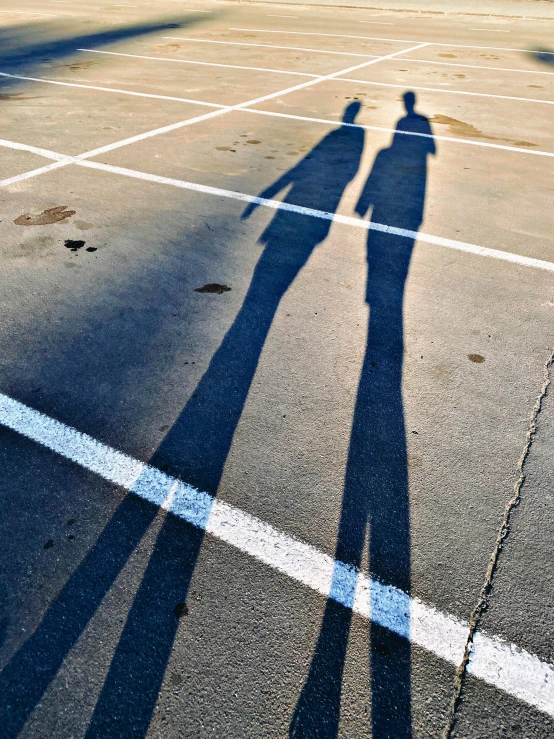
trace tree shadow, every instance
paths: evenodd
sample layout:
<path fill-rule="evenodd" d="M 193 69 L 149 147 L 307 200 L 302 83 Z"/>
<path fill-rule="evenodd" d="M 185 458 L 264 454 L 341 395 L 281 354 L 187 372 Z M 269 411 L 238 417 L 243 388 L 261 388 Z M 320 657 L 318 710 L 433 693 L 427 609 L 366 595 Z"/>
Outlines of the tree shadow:
<path fill-rule="evenodd" d="M 152 466 L 184 480 L 212 496 L 216 495 L 230 447 L 270 328 L 281 299 L 307 261 L 315 247 L 327 237 L 332 219 L 314 218 L 286 209 L 287 204 L 335 213 L 345 188 L 357 173 L 364 145 L 364 131 L 353 124 L 361 104 L 352 102 L 345 110 L 343 125 L 329 133 L 296 165 L 260 195 L 269 199 L 286 189 L 285 208 L 279 209 L 259 240 L 266 246 L 256 266 L 244 303 L 192 395 L 150 462 Z M 116 648 L 87 731 L 87 737 L 145 737 L 160 690 L 204 535 L 204 531 L 169 513 L 163 523 Z M 5 738 L 16 737 L 156 515 L 157 507 L 131 494 L 123 500 L 97 541 L 49 608 L 38 628 L 0 673 L 0 724 Z M 248 218 L 256 206 L 249 205 L 242 216 Z"/>
<path fill-rule="evenodd" d="M 367 343 L 357 394 L 345 478 L 343 501 L 336 548 L 336 560 L 360 568 L 368 527 L 370 576 L 383 583 L 410 593 L 410 524 L 407 453 L 402 395 L 403 335 L 403 295 L 414 243 L 413 238 L 369 229 L 367 243 L 368 274 L 366 299 L 370 309 Z M 428 118 L 414 112 L 415 94 L 407 91 L 404 96 L 407 115 L 398 121 L 391 145 L 379 151 L 356 207 L 356 212 L 363 217 L 372 207 L 371 222 L 417 233 L 423 219 L 428 156 L 436 153 Z M 290 737 L 330 739 L 338 736 L 342 680 L 353 611 L 329 597 L 309 673 L 290 724 Z M 370 631 L 371 726 L 373 739 L 406 739 L 411 736 L 411 660 L 409 639 L 371 622 Z M 409 618 L 397 630 L 409 636 Z M 404 135 L 400 132 L 425 135 Z"/>
<path fill-rule="evenodd" d="M 51 23 L 33 23 L 7 27 L 0 29 L 0 72 L 23 75 L 37 74 L 42 64 L 78 55 L 78 48 L 87 47 L 95 49 L 111 44 L 157 33 L 172 28 L 185 28 L 200 22 L 201 18 L 193 15 L 186 18 L 174 17 L 143 22 L 80 35 L 63 35 L 63 26 Z M 0 84 L 13 86 L 25 81 L 7 77 L 0 77 Z"/>

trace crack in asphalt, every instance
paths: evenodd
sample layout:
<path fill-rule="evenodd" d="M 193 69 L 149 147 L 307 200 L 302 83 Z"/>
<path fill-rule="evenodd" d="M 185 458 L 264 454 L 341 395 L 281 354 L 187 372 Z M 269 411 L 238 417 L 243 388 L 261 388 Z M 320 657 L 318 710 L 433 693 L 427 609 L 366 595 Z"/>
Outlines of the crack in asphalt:
<path fill-rule="evenodd" d="M 543 383 L 532 410 L 526 435 L 526 440 L 517 465 L 519 476 L 514 485 L 513 495 L 505 507 L 503 518 L 487 568 L 484 581 L 478 600 L 469 620 L 469 631 L 462 661 L 456 670 L 452 702 L 449 710 L 447 723 L 441 739 L 450 739 L 454 727 L 468 665 L 473 645 L 473 640 L 483 614 L 487 607 L 492 589 L 493 581 L 504 542 L 510 531 L 510 520 L 512 512 L 519 504 L 521 500 L 521 494 L 526 478 L 525 467 L 537 430 L 537 419 L 540 413 L 551 382 L 551 370 L 554 364 L 554 349 L 543 367 Z"/>

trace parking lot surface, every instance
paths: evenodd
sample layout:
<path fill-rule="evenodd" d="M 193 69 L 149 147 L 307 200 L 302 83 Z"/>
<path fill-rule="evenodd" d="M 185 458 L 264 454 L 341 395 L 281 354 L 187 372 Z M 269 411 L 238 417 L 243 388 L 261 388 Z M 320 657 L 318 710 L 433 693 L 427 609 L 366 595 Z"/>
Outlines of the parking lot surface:
<path fill-rule="evenodd" d="M 552 23 L 545 20 L 236 3 L 79 3 L 39 0 L 16 7 L 3 0 L 0 6 L 0 304 L 0 496 L 0 735 L 4 737 L 369 737 L 544 738 L 554 736 L 554 501 L 552 367 L 554 300 L 553 182 L 554 58 Z"/>

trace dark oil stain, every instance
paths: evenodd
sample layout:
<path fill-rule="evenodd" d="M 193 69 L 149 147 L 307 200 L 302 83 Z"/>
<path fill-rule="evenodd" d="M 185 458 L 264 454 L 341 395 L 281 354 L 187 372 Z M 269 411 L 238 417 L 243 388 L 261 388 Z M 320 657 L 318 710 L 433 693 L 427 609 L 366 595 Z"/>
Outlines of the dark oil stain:
<path fill-rule="evenodd" d="M 532 84 L 527 86 L 528 88 L 543 89 L 544 89 L 543 86 L 536 85 L 532 85 Z"/>
<path fill-rule="evenodd" d="M 170 426 L 168 425 L 162 425 L 159 430 L 162 432 L 169 430 Z"/>
<path fill-rule="evenodd" d="M 440 57 L 443 58 L 456 58 L 456 55 L 448 53 L 442 53 L 437 55 Z"/>
<path fill-rule="evenodd" d="M 499 56 L 491 54 L 482 54 L 480 55 L 482 58 L 494 60 L 499 60 L 500 58 Z"/>
<path fill-rule="evenodd" d="M 36 214 L 27 213 L 20 216 L 13 221 L 17 225 L 29 226 L 50 225 L 62 221 L 74 215 L 77 211 L 67 210 L 67 206 L 57 206 Z"/>
<path fill-rule="evenodd" d="M 479 354 L 467 354 L 468 358 L 471 362 L 476 363 L 482 363 L 485 361 L 485 357 Z"/>
<path fill-rule="evenodd" d="M 461 79 L 465 79 L 466 77 L 466 75 L 464 74 L 455 74 L 454 76 L 457 78 Z"/>
<path fill-rule="evenodd" d="M 45 543 L 43 548 L 45 549 L 49 549 L 53 547 L 54 545 L 54 541 L 51 539 Z"/>
<path fill-rule="evenodd" d="M 226 285 L 215 283 L 210 283 L 195 289 L 195 292 L 201 293 L 218 294 L 222 294 L 232 289 Z"/>
<path fill-rule="evenodd" d="M 92 228 L 93 226 L 94 225 L 85 221 L 79 220 L 78 221 L 74 221 L 74 225 L 80 230 L 88 230 Z"/>
<path fill-rule="evenodd" d="M 214 148 L 219 151 L 232 151 L 231 147 L 222 146 L 218 146 Z"/>
<path fill-rule="evenodd" d="M 183 602 L 179 602 L 175 607 L 173 612 L 176 618 L 180 618 L 184 616 L 188 615 L 189 611 L 188 606 Z"/>
<path fill-rule="evenodd" d="M 67 539 L 70 540 L 74 540 L 75 538 L 76 537 L 72 534 L 68 534 L 70 535 L 67 535 Z"/>
<path fill-rule="evenodd" d="M 76 519 L 72 518 L 67 521 L 67 525 L 69 526 L 73 525 L 76 521 Z"/>
<path fill-rule="evenodd" d="M 485 134 L 471 124 L 440 114 L 438 114 L 428 119 L 432 122 L 448 126 L 449 132 L 460 137 L 488 139 L 506 143 L 514 146 L 523 147 L 532 147 L 537 145 L 530 142 L 497 137 Z"/>
<path fill-rule="evenodd" d="M 184 680 L 183 676 L 177 673 L 173 673 L 170 677 L 169 680 L 169 684 L 173 687 L 177 687 L 181 685 L 184 681 Z"/>
<path fill-rule="evenodd" d="M 82 240 L 75 240 L 67 239 L 64 243 L 65 247 L 69 249 L 74 252 L 78 251 L 78 249 L 82 248 L 85 244 L 86 242 Z"/>
<path fill-rule="evenodd" d="M 70 71 L 74 71 L 85 70 L 89 68 L 94 65 L 96 65 L 100 62 L 94 61 L 86 61 L 78 61 L 67 63 L 59 64 L 55 66 L 60 67 L 64 67 L 69 68 Z"/>
<path fill-rule="evenodd" d="M 248 134 L 240 134 L 239 136 L 242 138 L 246 138 L 250 135 Z"/>
<path fill-rule="evenodd" d="M 254 139 L 247 140 L 246 144 L 250 144 L 254 145 L 262 143 L 258 140 Z"/>
<path fill-rule="evenodd" d="M 290 156 L 295 156 L 299 154 L 299 152 L 295 151 L 290 151 L 286 153 Z"/>
<path fill-rule="evenodd" d="M 406 72 L 409 70 L 405 69 L 400 69 L 398 71 L 402 72 Z"/>
<path fill-rule="evenodd" d="M 265 159 L 273 160 L 276 158 L 273 156 L 266 156 Z"/>
<path fill-rule="evenodd" d="M 91 252 L 95 252 L 97 249 L 97 247 L 87 247 L 85 251 L 91 253 Z"/>

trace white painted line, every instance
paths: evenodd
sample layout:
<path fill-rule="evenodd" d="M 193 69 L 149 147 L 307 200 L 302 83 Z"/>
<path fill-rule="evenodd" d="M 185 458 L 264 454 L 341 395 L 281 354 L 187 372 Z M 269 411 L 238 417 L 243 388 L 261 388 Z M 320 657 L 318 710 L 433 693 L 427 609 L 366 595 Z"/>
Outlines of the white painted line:
<path fill-rule="evenodd" d="M 418 59 L 406 57 L 402 57 L 402 64 L 406 61 L 411 62 L 437 65 L 479 69 L 530 74 L 554 75 L 554 72 L 550 72 L 541 70 L 527 70 L 511 68 L 502 68 L 491 66 L 468 64 L 439 61 L 424 59 Z"/>
<path fill-rule="evenodd" d="M 464 242 L 364 220 L 362 219 L 295 205 L 289 203 L 186 181 L 151 174 L 117 166 L 77 158 L 72 163 L 89 168 L 155 183 L 162 184 L 223 198 L 227 198 L 266 207 L 275 210 L 282 210 L 338 223 L 357 228 L 385 233 L 460 251 L 478 256 L 488 257 L 528 267 L 554 272 L 554 263 Z"/>
<path fill-rule="evenodd" d="M 404 84 L 386 83 L 367 80 L 363 80 L 340 77 L 338 80 L 351 82 L 355 83 L 404 89 L 408 86 L 412 89 L 416 90 L 464 95 L 510 100 L 524 102 L 546 104 L 554 105 L 554 101 L 521 97 L 469 91 L 455 90 L 448 88 L 426 87 L 409 84 Z"/>
<path fill-rule="evenodd" d="M 0 77 L 12 78 L 50 84 L 95 90 L 105 92 L 181 102 L 220 109 L 224 111 L 235 110 L 235 106 L 212 103 L 200 100 L 168 96 L 124 90 L 117 88 L 107 88 L 77 83 L 72 83 L 44 78 L 38 78 L 15 75 L 0 72 Z M 541 156 L 554 157 L 554 152 L 531 149 L 527 147 L 521 147 L 484 142 L 456 137 L 443 136 L 439 134 L 432 135 L 409 131 L 400 131 L 387 127 L 359 124 L 343 123 L 341 125 L 375 131 L 381 131 L 401 135 L 425 137 L 432 138 L 436 140 L 458 143 L 521 153 L 527 153 Z M 239 108 L 247 113 L 333 125 L 339 124 L 338 120 L 319 118 L 251 108 Z M 11 148 L 20 148 L 24 145 L 10 145 L 14 142 L 4 142 L 0 141 L 0 146 L 7 146 Z M 352 82 L 371 83 L 357 80 L 348 80 Z M 52 158 L 48 153 L 40 154 Z M 61 154 L 56 154 L 57 157 L 65 157 Z M 27 147 L 29 151 L 35 147 Z M 195 117 L 194 122 L 199 121 Z M 34 153 L 40 153 L 37 149 Z"/>
<path fill-rule="evenodd" d="M 268 68 L 264 68 L 217 63 L 168 58 L 164 57 L 157 57 L 151 56 L 130 54 L 118 52 L 113 52 L 100 50 L 86 49 L 77 49 L 77 51 L 100 54 L 139 59 L 187 64 L 205 66 L 246 70 L 251 71 L 256 71 L 289 75 L 317 78 L 319 79 L 320 75 L 311 74 L 302 72 L 286 71 Z"/>
<path fill-rule="evenodd" d="M 38 168 L 0 181 L 0 187 L 9 186 L 25 180 L 30 179 L 67 165 L 68 164 L 72 163 L 72 161 L 61 161 Z"/>
<path fill-rule="evenodd" d="M 323 81 L 332 79 L 342 74 L 347 74 L 380 61 L 405 53 L 401 50 L 386 56 L 364 62 L 349 68 L 304 82 L 291 87 L 231 106 L 221 108 L 206 114 L 148 131 L 89 151 L 72 158 L 67 164 L 81 162 L 86 159 L 95 156 L 162 134 L 182 128 L 229 112 L 243 109 L 313 85 Z M 405 51 L 413 51 L 427 44 L 421 44 Z M 114 53 L 112 52 L 94 52 L 98 53 Z"/>
<path fill-rule="evenodd" d="M 118 88 L 102 87 L 78 83 L 73 83 L 45 78 L 37 78 L 11 74 L 0 72 L 0 77 L 10 78 L 41 83 L 85 89 L 90 89 L 98 91 L 149 98 L 181 102 L 209 107 L 226 109 L 230 106 L 208 102 L 203 102 L 192 99 L 147 93 L 143 93 L 135 91 L 123 90 Z"/>
<path fill-rule="evenodd" d="M 352 124 L 329 119 L 324 119 L 265 110 L 248 108 L 244 108 L 243 111 L 257 114 L 278 117 L 335 125 L 350 126 L 370 130 L 381 131 L 401 135 L 431 138 L 440 141 L 444 141 L 479 147 L 491 148 L 514 152 L 550 157 L 554 157 L 554 152 L 545 151 L 532 149 L 527 147 L 521 147 L 478 141 L 467 138 L 445 136 L 438 134 L 427 134 L 409 131 L 402 131 L 392 128 L 361 124 Z"/>
<path fill-rule="evenodd" d="M 161 471 L 108 446 L 90 436 L 45 415 L 5 395 L 0 393 L 0 423 L 8 428 L 133 494 L 169 512 L 316 592 L 335 601 L 445 660 L 457 666 L 461 663 L 469 631 L 468 624 L 441 612 L 393 586 L 383 584 L 318 550 L 305 542 L 281 532 L 255 516 L 214 498 Z M 554 717 L 554 667 L 514 645 L 479 632 L 475 637 L 469 667 L 471 674 Z"/>
<path fill-rule="evenodd" d="M 353 53 L 353 52 L 332 51 L 310 48 L 285 46 L 238 42 L 213 40 L 209 39 L 201 39 L 186 37 L 177 37 L 165 36 L 164 39 L 169 39 L 201 43 L 207 43 L 245 47 L 257 47 L 275 49 L 300 51 L 305 52 L 318 53 L 345 56 L 368 58 L 375 58 L 377 55 Z"/>
<path fill-rule="evenodd" d="M 28 12 L 20 11 L 0 10 L 0 13 L 5 14 L 27 15 L 32 16 L 39 16 L 58 17 L 56 14 Z"/>
<path fill-rule="evenodd" d="M 305 35 L 336 38 L 344 38 L 379 41 L 386 41 L 396 43 L 415 43 L 415 40 L 398 39 L 379 37 L 370 37 L 354 35 L 322 33 L 318 32 L 290 31 L 231 27 L 228 30 L 261 33 L 268 33 L 294 35 Z M 428 45 L 457 48 L 491 49 L 501 51 L 509 51 L 535 53 L 537 49 L 528 49 L 486 46 L 471 45 L 454 43 L 439 42 L 433 41 L 418 42 Z M 551 55 L 554 55 L 554 52 L 540 52 Z"/>
<path fill-rule="evenodd" d="M 469 28 L 466 30 L 475 31 L 498 32 L 502 32 L 509 33 L 512 31 L 505 29 L 498 29 L 478 28 Z"/>
<path fill-rule="evenodd" d="M 3 139 L 0 139 L 0 147 L 10 148 L 11 149 L 29 152 L 49 159 L 53 159 L 59 161 L 69 162 L 72 161 L 72 157 L 42 148 Z"/>

